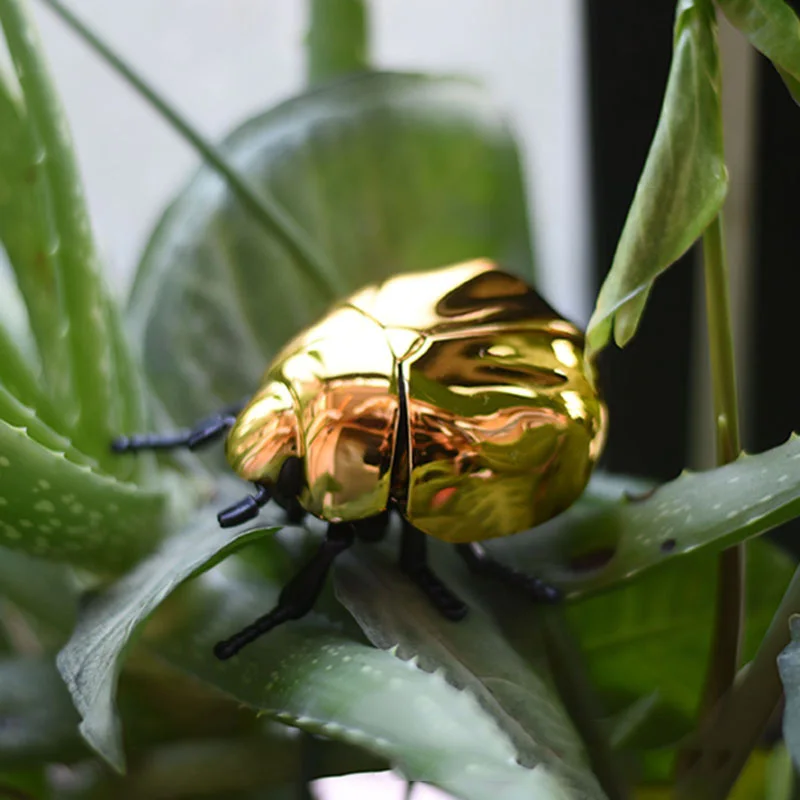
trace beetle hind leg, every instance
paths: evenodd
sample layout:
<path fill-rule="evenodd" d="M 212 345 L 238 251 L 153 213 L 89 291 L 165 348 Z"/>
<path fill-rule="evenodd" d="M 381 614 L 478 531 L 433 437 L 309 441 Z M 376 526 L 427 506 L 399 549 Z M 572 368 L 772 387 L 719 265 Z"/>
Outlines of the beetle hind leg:
<path fill-rule="evenodd" d="M 323 587 L 330 567 L 336 557 L 353 543 L 355 536 L 354 526 L 350 523 L 330 523 L 326 537 L 312 558 L 282 589 L 275 608 L 229 638 L 218 643 L 214 648 L 214 654 L 221 660 L 228 660 L 248 644 L 285 622 L 303 617 L 312 609 Z"/>
<path fill-rule="evenodd" d="M 197 449 L 222 437 L 233 425 L 238 414 L 244 407 L 245 403 L 241 402 L 225 408 L 199 422 L 190 429 L 174 433 L 158 434 L 136 434 L 119 436 L 112 441 L 111 448 L 114 453 L 125 453 L 143 450 L 169 450 L 185 448 L 191 450 Z"/>
<path fill-rule="evenodd" d="M 474 573 L 512 586 L 523 592 L 536 602 L 545 603 L 555 603 L 561 599 L 561 594 L 556 588 L 537 578 L 505 565 L 491 557 L 482 546 L 476 543 L 455 545 L 457 552 L 463 558 L 470 570 Z"/>
<path fill-rule="evenodd" d="M 401 569 L 424 593 L 438 611 L 446 618 L 452 621 L 458 621 L 464 618 L 467 612 L 467 605 L 451 591 L 433 572 L 427 564 L 427 536 L 404 519 L 401 537 L 400 557 L 399 564 Z"/>

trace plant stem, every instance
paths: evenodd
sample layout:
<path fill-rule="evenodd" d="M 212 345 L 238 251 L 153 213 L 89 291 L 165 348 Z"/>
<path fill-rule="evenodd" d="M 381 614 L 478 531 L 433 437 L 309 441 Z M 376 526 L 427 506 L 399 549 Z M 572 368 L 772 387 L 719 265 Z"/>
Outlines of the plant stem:
<path fill-rule="evenodd" d="M 716 423 L 716 459 L 719 466 L 735 461 L 740 452 L 738 409 L 727 268 L 725 254 L 721 214 L 718 214 L 703 235 L 703 257 L 705 278 L 708 333 L 712 378 L 714 411 Z M 744 579 L 745 557 L 744 544 L 722 552 L 719 559 L 716 613 L 711 660 L 702 699 L 701 714 L 707 714 L 732 685 L 738 669 L 744 616 Z"/>
<path fill-rule="evenodd" d="M 58 0 L 41 0 L 49 7 L 115 70 L 145 98 L 165 120 L 195 148 L 207 164 L 218 173 L 245 208 L 273 235 L 282 243 L 295 259 L 299 268 L 311 279 L 325 287 L 334 298 L 337 294 L 335 272 L 333 266 L 324 254 L 319 250 L 295 221 L 277 202 L 262 189 L 258 192 L 246 182 L 217 149 L 205 138 L 136 72 L 107 46 Z"/>
<path fill-rule="evenodd" d="M 722 466 L 738 458 L 741 448 L 740 444 L 734 350 L 732 331 L 727 266 L 724 246 L 722 217 L 721 212 L 711 223 L 703 235 L 703 255 L 706 289 L 706 302 L 715 417 L 717 424 L 717 463 Z"/>
<path fill-rule="evenodd" d="M 364 0 L 309 0 L 310 25 L 306 38 L 307 68 L 307 81 L 312 85 L 335 77 L 367 70 L 369 66 L 368 49 L 368 14 Z"/>
<path fill-rule="evenodd" d="M 735 461 L 740 452 L 740 446 L 734 352 L 731 321 L 728 276 L 725 254 L 722 217 L 720 212 L 703 234 L 703 257 L 705 280 L 708 334 L 712 379 L 714 412 L 716 425 L 716 461 L 719 466 Z M 743 543 L 727 550 L 720 555 L 718 565 L 716 610 L 710 660 L 700 707 L 701 725 L 732 686 L 738 670 L 744 617 L 745 552 Z M 693 752 L 684 748 L 679 755 L 677 773 L 679 778 L 692 768 Z"/>
<path fill-rule="evenodd" d="M 777 658 L 790 641 L 789 617 L 800 612 L 800 567 L 793 577 L 758 651 L 739 682 L 723 699 L 694 736 L 696 759 L 677 785 L 677 797 L 686 799 L 721 800 L 728 795 L 772 714 L 781 698 L 782 686 L 777 666 Z"/>

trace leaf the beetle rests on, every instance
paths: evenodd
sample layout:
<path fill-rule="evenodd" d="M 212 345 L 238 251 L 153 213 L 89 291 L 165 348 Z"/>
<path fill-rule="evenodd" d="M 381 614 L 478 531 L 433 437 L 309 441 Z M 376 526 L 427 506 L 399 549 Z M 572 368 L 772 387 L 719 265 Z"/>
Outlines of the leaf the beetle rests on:
<path fill-rule="evenodd" d="M 403 658 L 416 657 L 421 667 L 428 671 L 441 670 L 448 682 L 472 693 L 514 743 L 521 763 L 530 766 L 543 762 L 580 796 L 596 796 L 600 790 L 587 765 L 586 755 L 569 719 L 545 678 L 519 656 L 487 613 L 474 602 L 466 619 L 456 625 L 442 618 L 413 584 L 382 556 L 363 552 L 346 553 L 336 566 L 335 581 L 337 596 L 354 616 L 373 644 L 383 649 L 397 646 L 397 654 Z M 450 570 L 446 573 L 436 569 L 464 596 L 464 581 L 456 584 Z M 535 611 L 528 609 L 531 628 L 536 624 Z"/>

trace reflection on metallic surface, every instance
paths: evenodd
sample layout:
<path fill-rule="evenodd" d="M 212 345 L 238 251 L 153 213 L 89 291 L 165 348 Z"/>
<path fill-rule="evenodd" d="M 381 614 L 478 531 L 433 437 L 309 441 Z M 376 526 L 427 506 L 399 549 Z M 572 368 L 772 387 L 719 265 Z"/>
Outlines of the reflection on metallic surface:
<path fill-rule="evenodd" d="M 521 280 L 497 269 L 490 261 L 474 261 L 426 273 L 400 276 L 358 292 L 287 345 L 268 370 L 263 387 L 241 414 L 228 439 L 228 457 L 235 470 L 245 479 L 273 483 L 283 462 L 290 454 L 304 457 L 307 485 L 299 500 L 309 512 L 332 521 L 363 518 L 382 512 L 392 498 L 412 523 L 429 534 L 453 542 L 473 541 L 520 532 L 558 514 L 579 496 L 602 449 L 606 428 L 606 410 L 585 370 L 582 333 L 555 312 Z"/>

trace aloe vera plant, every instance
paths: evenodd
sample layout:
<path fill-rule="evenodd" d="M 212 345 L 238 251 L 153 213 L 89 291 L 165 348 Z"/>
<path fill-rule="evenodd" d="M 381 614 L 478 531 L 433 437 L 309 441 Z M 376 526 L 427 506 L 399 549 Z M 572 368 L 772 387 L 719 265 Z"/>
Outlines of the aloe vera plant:
<path fill-rule="evenodd" d="M 536 530 L 487 545 L 497 557 L 540 575 L 564 591 L 565 604 L 544 608 L 470 577 L 443 546 L 430 545 L 437 569 L 474 609 L 458 626 L 438 618 L 392 563 L 390 542 L 345 554 L 311 615 L 273 631 L 227 663 L 213 659 L 212 644 L 269 607 L 321 534 L 314 519 L 295 526 L 269 506 L 254 524 L 223 530 L 214 514 L 242 490 L 219 457 L 117 457 L 108 448 L 114 433 L 185 425 L 253 391 L 272 355 L 334 300 L 375 279 L 483 255 L 534 276 L 519 151 L 501 110 L 483 86 L 469 80 L 370 70 L 364 1 L 315 0 L 309 4 L 308 90 L 240 125 L 218 145 L 211 145 L 55 0 L 46 0 L 149 99 L 204 156 L 204 163 L 173 200 L 149 240 L 126 308 L 117 308 L 104 282 L 67 128 L 25 0 L 0 0 L 0 21 L 15 71 L 0 78 L 0 339 L 0 796 L 37 798 L 302 797 L 313 778 L 393 767 L 409 781 L 431 783 L 459 798 L 793 797 L 793 757 L 800 759 L 798 646 L 790 641 L 789 617 L 800 612 L 800 586 L 792 559 L 760 536 L 800 513 L 800 439 L 748 456 L 739 447 L 721 210 L 726 192 L 716 15 L 723 12 L 775 66 L 795 97 L 800 76 L 800 23 L 784 0 L 678 0 L 673 61 L 660 120 L 617 251 L 587 332 L 592 351 L 633 338 L 657 277 L 699 239 L 703 242 L 720 466 L 657 486 L 639 478 L 598 473 L 576 505 Z M 769 744 L 760 737 L 786 686 L 785 740 Z M 728 613 L 745 595 L 746 614 Z"/>

